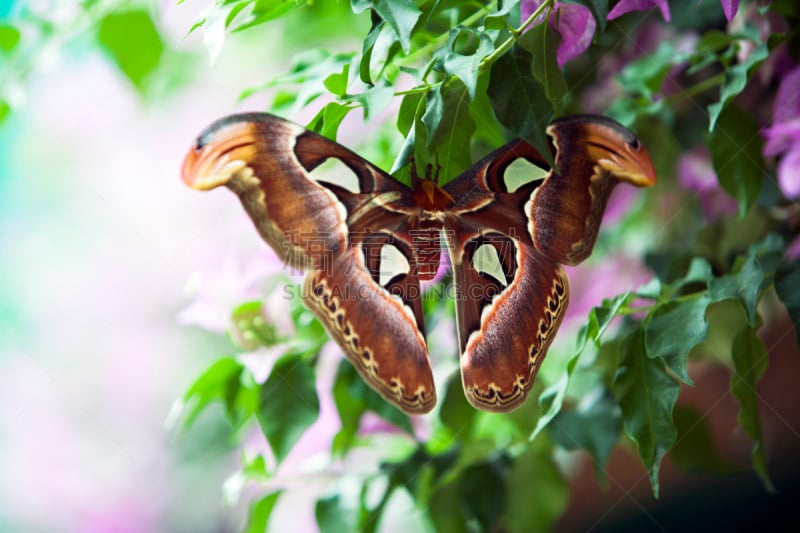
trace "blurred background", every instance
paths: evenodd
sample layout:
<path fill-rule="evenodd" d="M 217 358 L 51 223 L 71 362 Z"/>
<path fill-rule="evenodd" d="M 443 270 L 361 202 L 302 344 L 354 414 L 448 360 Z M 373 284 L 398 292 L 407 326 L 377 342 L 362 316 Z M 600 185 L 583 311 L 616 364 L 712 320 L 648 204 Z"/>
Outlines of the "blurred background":
<path fill-rule="evenodd" d="M 221 486 L 238 460 L 221 419 L 200 420 L 188 436 L 176 436 L 164 426 L 172 404 L 219 352 L 229 347 L 218 337 L 178 323 L 176 316 L 191 301 L 187 286 L 194 272 L 218 268 L 225 260 L 252 256 L 264 247 L 229 195 L 198 195 L 180 182 L 181 161 L 196 134 L 210 121 L 235 110 L 240 89 L 264 80 L 270 51 L 243 41 L 275 42 L 255 34 L 232 39 L 212 68 L 199 33 L 184 38 L 205 5 L 164 1 L 141 12 L 144 30 L 121 35 L 133 53 L 161 44 L 159 65 L 139 87 L 121 71 L 109 50 L 98 43 L 98 22 L 73 2 L 33 1 L 21 5 L 3 0 L 0 16 L 21 15 L 21 38 L 13 60 L 0 60 L 0 83 L 16 101 L 0 127 L 0 465 L 0 531 L 232 531 L 241 527 L 241 517 L 223 501 Z M 238 58 L 244 47 L 254 68 L 242 68 Z M 149 20 L 156 22 L 163 41 L 146 32 Z"/>

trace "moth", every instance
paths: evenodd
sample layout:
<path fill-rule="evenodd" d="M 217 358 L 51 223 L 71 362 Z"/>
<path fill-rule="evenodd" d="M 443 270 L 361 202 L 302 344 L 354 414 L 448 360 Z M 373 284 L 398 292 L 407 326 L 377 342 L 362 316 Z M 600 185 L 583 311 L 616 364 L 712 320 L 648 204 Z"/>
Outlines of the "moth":
<path fill-rule="evenodd" d="M 518 407 L 524 400 L 563 318 L 569 296 L 568 281 L 561 265 L 577 265 L 591 254 L 611 190 L 622 181 L 642 188 L 655 184 L 655 170 L 649 155 L 633 133 L 608 117 L 588 115 L 567 116 L 553 121 L 546 130 L 555 168 L 528 142 L 518 139 L 492 152 L 443 187 L 427 172 L 424 178 L 412 171 L 410 188 L 341 145 L 282 118 L 264 113 L 245 113 L 225 117 L 209 125 L 195 141 L 184 161 L 181 176 L 187 185 L 203 191 L 225 185 L 236 194 L 263 239 L 292 267 L 307 270 L 302 297 L 368 384 L 404 412 L 415 415 L 430 411 L 437 401 L 423 322 L 421 282 L 432 279 L 439 265 L 442 235 L 452 263 L 462 381 L 467 400 L 478 409 L 501 413 Z M 346 179 L 332 179 L 314 170 L 328 160 L 337 160 Z"/>

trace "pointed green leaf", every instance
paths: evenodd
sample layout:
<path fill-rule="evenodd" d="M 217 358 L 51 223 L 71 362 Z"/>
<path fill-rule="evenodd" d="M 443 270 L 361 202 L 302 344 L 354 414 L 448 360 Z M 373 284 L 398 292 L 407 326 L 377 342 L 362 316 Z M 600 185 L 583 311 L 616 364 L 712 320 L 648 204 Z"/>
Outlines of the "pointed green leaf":
<path fill-rule="evenodd" d="M 532 74 L 532 55 L 521 46 L 515 46 L 492 65 L 491 74 L 488 90 L 489 97 L 498 120 L 515 136 L 525 138 L 554 166 L 545 133 L 546 128 L 552 120 L 554 110 L 546 95 L 545 90 Z"/>
<path fill-rule="evenodd" d="M 747 327 L 740 331 L 735 338 L 733 344 L 733 359 L 735 371 L 731 383 L 731 390 L 741 406 L 738 417 L 740 426 L 753 441 L 753 448 L 751 454 L 754 469 L 761 478 L 764 485 L 770 491 L 774 490 L 767 470 L 763 447 L 760 416 L 758 402 L 757 384 L 766 371 L 768 363 L 767 352 L 762 341 L 758 336 L 754 328 Z"/>
<path fill-rule="evenodd" d="M 752 42 L 755 46 L 746 57 L 744 61 L 724 70 L 725 79 L 720 90 L 720 97 L 719 101 L 708 106 L 709 116 L 709 132 L 713 132 L 722 125 L 716 122 L 722 119 L 722 115 L 728 108 L 728 103 L 743 91 L 752 75 L 769 54 L 769 48 L 767 42 L 760 42 L 759 30 L 752 26 L 745 26 L 745 30 L 751 38 Z M 739 142 L 743 142 L 750 138 L 741 138 Z M 752 117 L 748 116 L 752 122 Z"/>
<path fill-rule="evenodd" d="M 148 11 L 142 10 L 132 10 L 130 11 L 116 11 L 108 14 L 98 23 L 98 40 L 109 54 L 119 68 L 137 88 L 140 92 L 144 91 L 146 78 L 158 67 L 164 48 L 164 44 L 158 31 Z"/>
<path fill-rule="evenodd" d="M 381 32 L 386 23 L 379 20 L 377 21 L 373 20 L 373 24 L 369 32 L 363 41 L 361 58 L 359 62 L 359 77 L 361 81 L 368 85 L 372 84 L 371 64 L 372 56 L 376 43 Z"/>
<path fill-rule="evenodd" d="M 229 421 L 236 426 L 240 421 L 250 413 L 239 410 L 243 406 L 240 401 L 241 386 L 241 377 L 244 367 L 237 361 L 230 357 L 224 357 L 215 362 L 199 377 L 195 381 L 184 395 L 184 399 L 186 412 L 183 423 L 184 427 L 190 427 L 198 415 L 212 402 L 219 401 L 224 404 Z"/>
<path fill-rule="evenodd" d="M 404 51 L 408 53 L 410 46 L 410 36 L 422 12 L 417 8 L 412 0 L 351 0 L 351 4 L 352 8 L 355 13 L 360 13 L 367 9 L 371 9 L 379 15 L 392 29 L 399 40 Z"/>
<path fill-rule="evenodd" d="M 282 491 L 276 491 L 260 498 L 251 504 L 249 514 L 247 525 L 243 533 L 265 533 L 268 529 L 268 525 L 271 514 L 278 499 Z"/>
<path fill-rule="evenodd" d="M 580 401 L 575 409 L 567 410 L 562 409 L 549 426 L 549 433 L 555 442 L 564 448 L 570 450 L 585 449 L 594 459 L 596 472 L 602 477 L 605 465 L 614 447 L 619 440 L 622 431 L 621 412 L 620 408 L 612 394 L 603 388 L 598 388 Z"/>
<path fill-rule="evenodd" d="M 418 150 L 425 147 L 416 146 L 417 164 L 424 162 L 436 163 L 439 167 L 439 183 L 444 184 L 472 165 L 470 153 L 471 138 L 475 130 L 475 124 L 469 111 L 470 97 L 465 85 L 457 78 L 451 78 L 449 82 L 438 87 L 429 94 L 425 113 L 421 119 L 426 128 L 428 137 L 428 143 L 438 158 L 434 161 L 430 161 L 430 156 Z"/>
<path fill-rule="evenodd" d="M 460 496 L 461 506 L 466 510 L 468 515 L 475 519 L 482 526 L 481 531 L 492 531 L 497 529 L 498 521 L 505 510 L 508 501 L 506 485 L 511 465 L 510 461 L 506 455 L 496 455 L 488 461 L 471 465 L 463 470 L 460 482 Z"/>
<path fill-rule="evenodd" d="M 659 491 L 658 473 L 662 458 L 675 442 L 677 436 L 677 432 L 672 420 L 672 412 L 680 390 L 680 384 L 666 372 L 664 360 L 659 357 L 647 357 L 643 330 L 639 329 L 630 336 L 623 345 L 621 362 L 615 382 L 615 394 L 622 410 L 625 431 L 636 444 L 640 456 L 647 470 L 654 496 L 658 497 Z"/>
<path fill-rule="evenodd" d="M 352 105 L 346 105 L 335 102 L 329 102 L 323 107 L 307 126 L 310 129 L 332 140 L 336 140 L 339 127 L 342 121 L 353 108 Z"/>
<path fill-rule="evenodd" d="M 252 2 L 253 8 L 249 15 L 240 22 L 236 24 L 232 31 L 241 31 L 281 17 L 298 8 L 306 4 L 306 2 L 295 0 L 256 0 Z M 228 16 L 227 25 L 230 26 L 235 16 Z M 240 4 L 243 8 L 247 5 Z"/>
<path fill-rule="evenodd" d="M 531 435 L 530 440 L 534 439 L 553 419 L 560 412 L 574 370 L 581 355 L 590 341 L 597 345 L 601 337 L 612 320 L 629 301 L 631 296 L 628 291 L 615 297 L 604 301 L 602 306 L 593 308 L 590 312 L 587 324 L 582 327 L 578 335 L 578 348 L 573 356 L 568 360 L 565 371 L 557 382 L 546 389 L 540 396 L 539 401 L 541 414 L 536 426 Z"/>
<path fill-rule="evenodd" d="M 757 307 L 765 289 L 772 283 L 775 270 L 779 265 L 784 243 L 777 235 L 770 234 L 762 242 L 752 245 L 744 257 L 739 257 L 732 273 L 712 280 L 710 286 L 712 298 L 716 301 L 731 298 L 738 300 L 741 304 L 746 313 L 749 323 L 752 327 L 756 327 Z"/>
<path fill-rule="evenodd" d="M 717 174 L 720 185 L 738 202 L 740 215 L 746 214 L 758 196 L 761 189 L 761 182 L 764 173 L 762 151 L 763 142 L 759 132 L 760 127 L 754 117 L 735 106 L 729 106 L 719 115 L 718 122 L 711 136 L 709 143 L 714 169 Z"/>
<path fill-rule="evenodd" d="M 448 51 L 444 57 L 442 64 L 445 73 L 459 77 L 467 88 L 471 99 L 475 99 L 478 78 L 480 73 L 479 68 L 483 59 L 494 50 L 493 41 L 488 34 L 463 27 L 451 29 L 447 47 Z M 472 53 L 464 55 L 455 51 L 456 40 L 461 38 L 463 33 L 478 41 L 478 46 Z"/>
<path fill-rule="evenodd" d="M 339 365 L 332 392 L 341 422 L 341 429 L 334 438 L 332 445 L 332 453 L 344 455 L 355 443 L 355 439 L 363 413 L 371 411 L 377 414 L 382 418 L 408 433 L 413 434 L 413 430 L 409 417 L 384 399 L 364 382 L 355 369 L 348 361 L 344 360 Z"/>
<path fill-rule="evenodd" d="M 347 91 L 349 78 L 350 64 L 348 62 L 342 66 L 342 70 L 337 73 L 333 73 L 329 75 L 324 79 L 323 83 L 327 90 L 336 96 L 341 96 L 345 95 Z"/>
<path fill-rule="evenodd" d="M 707 294 L 701 294 L 696 297 L 681 301 L 671 300 L 659 306 L 649 314 L 644 324 L 645 342 L 648 357 L 664 358 L 670 369 L 683 381 L 690 385 L 694 384 L 687 373 L 687 358 L 690 351 L 708 336 L 708 322 L 705 315 L 707 307 L 713 302 Z"/>
<path fill-rule="evenodd" d="M 552 531 L 557 520 L 566 509 L 569 499 L 569 485 L 562 475 L 560 469 L 553 459 L 553 446 L 544 438 L 528 446 L 524 452 L 515 457 L 506 481 L 506 491 L 507 505 L 505 525 L 509 533 L 544 533 Z"/>
<path fill-rule="evenodd" d="M 364 92 L 348 96 L 347 100 L 359 103 L 363 107 L 365 120 L 383 111 L 390 103 L 394 95 L 394 91 L 392 87 L 383 85 L 376 85 L 371 87 Z"/>
<path fill-rule="evenodd" d="M 518 43 L 532 54 L 532 74 L 541 84 L 544 89 L 545 95 L 554 108 L 555 115 L 560 115 L 560 111 L 566 103 L 565 98 L 569 90 L 565 79 L 557 61 L 557 49 L 560 42 L 560 35 L 549 23 L 542 23 L 532 28 L 521 37 Z"/>
<path fill-rule="evenodd" d="M 267 381 L 260 387 L 257 417 L 262 430 L 278 462 L 283 460 L 303 434 L 316 420 L 319 414 L 319 402 L 316 391 L 314 369 L 308 361 L 288 354 L 277 361 Z"/>
<path fill-rule="evenodd" d="M 463 388 L 460 373 L 456 372 L 450 378 L 446 389 L 439 414 L 442 423 L 452 431 L 457 438 L 464 439 L 469 437 L 472 425 L 477 415 L 475 410 L 466 399 Z"/>

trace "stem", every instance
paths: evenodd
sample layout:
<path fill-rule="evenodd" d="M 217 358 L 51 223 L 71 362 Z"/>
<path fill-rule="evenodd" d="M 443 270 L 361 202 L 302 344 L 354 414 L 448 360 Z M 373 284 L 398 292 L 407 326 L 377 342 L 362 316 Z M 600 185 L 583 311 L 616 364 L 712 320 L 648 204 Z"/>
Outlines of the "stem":
<path fill-rule="evenodd" d="M 682 98 L 690 98 L 711 88 L 722 85 L 725 79 L 725 73 L 721 72 L 709 78 L 695 84 L 687 88 L 683 92 L 676 93 L 667 98 L 668 101 L 673 101 Z"/>
<path fill-rule="evenodd" d="M 555 0 L 545 0 L 517 29 L 509 28 L 512 34 L 509 38 L 505 41 L 490 54 L 483 58 L 479 66 L 479 72 L 484 72 L 488 66 L 492 64 L 510 49 L 522 33 L 524 33 L 527 29 L 544 11 L 552 8 Z"/>

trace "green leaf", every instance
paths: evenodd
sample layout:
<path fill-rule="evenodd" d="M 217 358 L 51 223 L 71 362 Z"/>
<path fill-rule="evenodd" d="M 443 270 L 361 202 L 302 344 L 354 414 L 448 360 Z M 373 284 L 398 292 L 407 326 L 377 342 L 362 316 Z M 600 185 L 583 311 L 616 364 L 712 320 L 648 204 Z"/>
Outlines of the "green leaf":
<path fill-rule="evenodd" d="M 476 413 L 475 408 L 470 405 L 464 394 L 460 372 L 455 372 L 449 379 L 440 410 L 439 416 L 443 424 L 452 431 L 457 438 L 464 439 L 470 436 L 471 427 L 476 417 Z"/>
<path fill-rule="evenodd" d="M 505 454 L 495 456 L 486 462 L 474 464 L 464 469 L 461 476 L 459 491 L 461 507 L 465 509 L 467 514 L 476 520 L 482 527 L 481 531 L 492 531 L 497 529 L 497 524 L 507 505 L 507 481 L 511 465 L 509 458 Z"/>
<path fill-rule="evenodd" d="M 546 22 L 533 27 L 521 37 L 518 43 L 532 54 L 532 74 L 541 84 L 544 89 L 545 95 L 554 108 L 556 115 L 560 115 L 565 103 L 565 97 L 569 91 L 566 81 L 557 61 L 557 50 L 560 40 L 560 35 L 551 25 Z"/>
<path fill-rule="evenodd" d="M 468 518 L 465 513 L 467 511 L 462 506 L 458 480 L 454 480 L 447 483 L 442 484 L 437 487 L 431 497 L 429 504 L 429 512 L 431 520 L 437 533 L 467 533 L 471 530 L 467 529 Z"/>
<path fill-rule="evenodd" d="M 731 383 L 731 390 L 741 406 L 738 417 L 740 426 L 753 441 L 753 447 L 751 454 L 754 469 L 761 478 L 766 489 L 770 491 L 774 490 L 767 470 L 763 447 L 758 401 L 757 384 L 766 371 L 768 363 L 767 352 L 763 343 L 758 336 L 755 328 L 746 327 L 737 334 L 733 343 L 733 361 L 735 370 Z"/>
<path fill-rule="evenodd" d="M 605 300 L 601 306 L 593 308 L 590 312 L 587 324 L 582 327 L 578 335 L 578 348 L 573 356 L 568 360 L 564 374 L 556 383 L 546 389 L 539 398 L 540 409 L 541 415 L 530 437 L 532 441 L 553 419 L 561 410 L 573 372 L 581 355 L 590 341 L 598 346 L 599 340 L 612 320 L 629 301 L 631 294 L 627 292 L 610 299 Z"/>
<path fill-rule="evenodd" d="M 647 317 L 644 324 L 645 343 L 648 357 L 664 358 L 670 369 L 683 381 L 690 385 L 694 384 L 687 373 L 687 358 L 690 351 L 698 344 L 705 340 L 708 334 L 708 322 L 705 315 L 707 307 L 713 302 L 707 294 L 701 294 L 688 300 L 678 301 L 672 300 L 658 306 Z"/>
<path fill-rule="evenodd" d="M 384 110 L 390 103 L 394 95 L 394 89 L 386 85 L 374 85 L 364 92 L 348 96 L 347 99 L 358 103 L 363 107 L 365 119 L 368 119 Z"/>
<path fill-rule="evenodd" d="M 532 55 L 521 46 L 515 46 L 492 65 L 488 94 L 495 113 L 500 123 L 516 137 L 525 138 L 542 154 L 551 166 L 555 166 L 549 148 L 545 131 L 553 116 L 553 107 L 546 96 L 545 90 L 532 74 Z"/>
<path fill-rule="evenodd" d="M 377 414 L 382 418 L 408 433 L 413 435 L 413 428 L 407 415 L 389 403 L 370 387 L 364 381 L 349 361 L 343 360 L 339 365 L 332 392 L 342 426 L 340 430 L 333 439 L 332 448 L 332 454 L 344 455 L 354 444 L 360 421 L 364 413 L 371 411 Z"/>
<path fill-rule="evenodd" d="M 336 140 L 339 127 L 342 121 L 353 108 L 352 105 L 347 105 L 336 102 L 329 102 L 324 106 L 310 122 L 307 126 L 307 128 L 320 134 L 332 140 Z"/>
<path fill-rule="evenodd" d="M 622 348 L 622 358 L 615 382 L 615 394 L 622 410 L 625 431 L 636 444 L 640 456 L 647 470 L 654 495 L 658 498 L 659 490 L 658 474 L 661 461 L 664 455 L 676 441 L 677 431 L 672 420 L 672 411 L 680 390 L 680 384 L 666 372 L 664 360 L 659 357 L 648 357 L 644 340 L 644 333 L 642 329 L 638 329 L 627 338 Z"/>
<path fill-rule="evenodd" d="M 2 100 L 0 100 L 0 124 L 10 115 L 11 109 L 11 108 L 8 103 Z"/>
<path fill-rule="evenodd" d="M 268 530 L 268 525 L 271 514 L 278 499 L 282 491 L 276 491 L 260 498 L 251 504 L 247 525 L 243 533 L 264 533 Z"/>
<path fill-rule="evenodd" d="M 241 31 L 281 17 L 294 10 L 308 3 L 308 2 L 297 0 L 257 0 L 246 3 L 252 3 L 253 8 L 249 15 L 234 27 L 232 31 Z M 230 27 L 236 15 L 229 15 L 226 22 Z M 247 4 L 239 4 L 243 7 Z"/>
<path fill-rule="evenodd" d="M 457 78 L 451 78 L 449 82 L 439 86 L 429 93 L 426 105 L 426 110 L 421 120 L 427 131 L 428 147 L 434 151 L 437 157 L 435 162 L 430 161 L 430 157 L 417 142 L 415 153 L 417 164 L 426 163 L 439 163 L 439 183 L 444 184 L 472 165 L 470 153 L 471 137 L 475 130 L 475 124 L 469 110 L 470 98 L 465 85 Z"/>
<path fill-rule="evenodd" d="M 20 40 L 20 32 L 12 25 L 0 23 L 0 51 L 1 51 L 7 54 L 14 50 L 14 49 L 18 44 Z"/>
<path fill-rule="evenodd" d="M 795 330 L 798 344 L 800 345 L 800 290 L 797 289 L 800 287 L 800 260 L 796 260 L 791 263 L 782 264 L 776 273 L 775 284 L 776 291 L 779 297 L 786 307 Z"/>
<path fill-rule="evenodd" d="M 715 449 L 707 417 L 703 413 L 686 406 L 676 405 L 673 414 L 674 421 L 678 434 L 676 442 L 670 452 L 671 461 L 685 471 L 704 471 L 723 475 L 736 473 L 741 469 L 719 457 Z"/>
<path fill-rule="evenodd" d="M 480 72 L 479 68 L 482 60 L 494 50 L 493 39 L 486 33 L 463 27 L 458 27 L 450 30 L 447 52 L 442 62 L 442 66 L 445 73 L 459 77 L 466 87 L 471 99 L 475 98 L 478 79 Z M 477 47 L 471 54 L 463 54 L 455 52 L 456 42 L 465 35 L 478 41 Z"/>
<path fill-rule="evenodd" d="M 278 462 L 282 461 L 307 429 L 312 425 L 319 415 L 319 402 L 316 391 L 314 370 L 308 361 L 288 354 L 277 361 L 267 381 L 260 387 L 257 417 L 262 430 Z"/>
<path fill-rule="evenodd" d="M 540 440 L 529 446 L 515 458 L 506 480 L 506 496 L 507 500 L 505 526 L 510 533 L 545 533 L 553 530 L 556 522 L 566 509 L 569 499 L 569 485 L 562 475 L 560 469 L 553 459 L 553 446 L 547 440 Z"/>
<path fill-rule="evenodd" d="M 662 92 L 662 87 L 664 80 L 680 58 L 673 45 L 668 41 L 662 41 L 654 52 L 644 55 L 639 59 L 629 62 L 618 76 L 618 80 L 625 90 L 626 96 L 621 98 L 616 98 L 611 104 L 608 110 L 608 114 L 623 124 L 629 126 L 636 122 L 638 117 L 659 113 L 664 107 L 665 103 Z"/>
<path fill-rule="evenodd" d="M 603 477 L 604 468 L 608 459 L 622 432 L 621 411 L 619 406 L 611 393 L 603 388 L 598 388 L 583 398 L 578 404 L 574 410 L 561 410 L 549 426 L 549 433 L 556 443 L 569 450 L 585 449 L 595 461 L 595 469 L 599 476 Z"/>
<path fill-rule="evenodd" d="M 323 82 L 324 85 L 329 92 L 336 96 L 342 96 L 346 94 L 348 86 L 350 63 L 347 63 L 342 66 L 341 72 L 331 74 L 326 77 Z"/>
<path fill-rule="evenodd" d="M 320 499 L 316 502 L 315 509 L 315 515 L 317 524 L 321 533 L 338 533 L 348 531 L 357 531 L 353 515 L 346 509 L 342 508 L 339 494 L 334 494 Z"/>
<path fill-rule="evenodd" d="M 756 45 L 743 61 L 731 67 L 724 69 L 725 79 L 721 87 L 719 101 L 708 106 L 709 116 L 709 132 L 714 132 L 717 128 L 717 121 L 722 119 L 722 114 L 727 108 L 729 102 L 743 91 L 752 75 L 769 54 L 769 48 L 767 42 L 760 42 L 759 30 L 752 26 L 745 26 L 745 32 L 751 39 L 752 43 Z M 749 122 L 754 120 L 751 115 L 747 115 Z M 740 138 L 741 143 L 750 139 L 746 138 Z"/>
<path fill-rule="evenodd" d="M 188 410 L 184 418 L 183 427 L 190 427 L 195 419 L 210 403 L 220 401 L 224 404 L 229 421 L 236 426 L 251 412 L 242 402 L 245 398 L 239 396 L 242 392 L 241 376 L 244 369 L 243 365 L 231 357 L 224 357 L 215 362 L 199 377 L 195 381 L 184 395 L 184 401 Z"/>
<path fill-rule="evenodd" d="M 484 19 L 484 28 L 488 30 L 501 30 L 509 28 L 511 24 L 519 24 L 519 0 L 512 0 L 498 3 L 498 10 L 487 15 Z M 513 18 L 511 15 L 517 15 Z"/>
<path fill-rule="evenodd" d="M 737 260 L 732 273 L 712 280 L 710 286 L 712 299 L 719 301 L 730 298 L 738 300 L 745 311 L 749 324 L 754 328 L 757 324 L 757 306 L 765 290 L 772 282 L 775 270 L 779 266 L 784 243 L 781 238 L 774 234 L 769 234 L 762 242 L 752 245 L 744 257 L 740 256 Z"/>
<path fill-rule="evenodd" d="M 372 26 L 369 32 L 363 41 L 361 58 L 359 62 L 359 77 L 362 82 L 369 85 L 372 84 L 371 64 L 372 56 L 378 38 L 386 23 L 379 20 L 373 20 Z"/>
<path fill-rule="evenodd" d="M 421 150 L 427 145 L 427 132 L 422 120 L 426 110 L 426 100 L 421 93 L 405 95 L 401 103 L 397 124 L 399 131 L 406 137 L 398 153 L 389 173 L 407 185 L 411 184 L 409 171 L 400 172 L 409 164 L 411 157 L 415 155 L 418 145 Z M 424 163 L 427 159 L 418 162 Z"/>
<path fill-rule="evenodd" d="M 164 48 L 164 44 L 148 11 L 142 10 L 112 12 L 101 19 L 98 25 L 98 39 L 100 43 L 106 50 L 119 68 L 137 88 L 140 92 L 144 92 L 147 76 L 156 70 L 161 59 Z"/>
<path fill-rule="evenodd" d="M 718 122 L 709 142 L 713 165 L 720 184 L 738 202 L 740 215 L 744 216 L 758 197 L 764 172 L 763 167 L 762 148 L 763 144 L 759 131 L 759 126 L 754 117 L 735 106 L 729 106 L 719 116 Z"/>
<path fill-rule="evenodd" d="M 410 36 L 422 12 L 417 8 L 412 0 L 351 0 L 351 7 L 355 13 L 360 13 L 367 9 L 371 9 L 381 17 L 392 29 L 396 36 L 399 40 L 404 51 L 408 54 L 410 46 Z"/>

